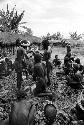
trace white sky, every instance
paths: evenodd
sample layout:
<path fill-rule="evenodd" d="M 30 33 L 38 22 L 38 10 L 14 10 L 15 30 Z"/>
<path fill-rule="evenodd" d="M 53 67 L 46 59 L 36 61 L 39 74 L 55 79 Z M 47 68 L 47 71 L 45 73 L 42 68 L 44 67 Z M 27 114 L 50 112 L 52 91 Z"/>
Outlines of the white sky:
<path fill-rule="evenodd" d="M 84 0 L 0 0 L 0 8 L 5 10 L 6 8 L 7 3 L 9 4 L 9 8 L 13 8 L 15 4 L 18 12 L 22 12 L 24 9 L 25 11 L 23 19 L 24 23 L 26 20 L 28 23 L 26 25 L 33 30 L 34 35 L 41 36 L 47 34 L 49 31 L 52 35 L 52 33 L 56 33 L 58 31 L 65 35 L 66 36 L 71 32 L 77 31 L 79 33 L 84 33 Z"/>

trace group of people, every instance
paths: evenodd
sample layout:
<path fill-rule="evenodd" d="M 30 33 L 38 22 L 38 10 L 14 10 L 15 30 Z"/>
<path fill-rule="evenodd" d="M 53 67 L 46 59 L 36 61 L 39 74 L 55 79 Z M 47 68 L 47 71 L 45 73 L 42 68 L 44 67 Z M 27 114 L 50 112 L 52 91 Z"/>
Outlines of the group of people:
<path fill-rule="evenodd" d="M 22 75 L 24 71 L 26 75 L 26 79 L 28 79 L 28 75 L 32 75 L 33 81 L 35 81 L 36 87 L 33 91 L 34 96 L 38 96 L 41 93 L 47 93 L 46 90 L 47 87 L 51 85 L 50 78 L 50 73 L 52 70 L 52 65 L 50 61 L 51 52 L 48 52 L 48 49 L 45 49 L 43 54 L 39 54 L 41 53 L 38 51 L 34 52 L 33 51 L 31 56 L 32 57 L 28 57 L 28 56 L 24 48 L 26 48 L 23 46 L 19 46 L 17 50 L 16 57 L 14 63 L 12 65 L 12 70 L 16 70 L 15 71 L 17 75 L 17 99 L 11 106 L 11 111 L 9 115 L 9 118 L 4 121 L 3 123 L 3 120 L 0 124 L 3 125 L 34 125 L 35 123 L 35 116 L 36 105 L 39 103 L 33 103 L 32 99 L 28 101 L 25 99 L 27 95 L 24 90 L 21 89 L 21 87 L 23 80 Z M 53 124 L 53 123 L 55 120 L 56 115 L 57 111 L 55 106 L 53 104 L 49 104 L 45 106 L 44 112 L 46 119 L 45 118 L 45 123 L 49 125 Z M 53 114 L 53 116 L 51 112 L 55 113 Z M 32 65 L 31 62 L 34 63 Z M 31 58 L 32 58 L 32 62 L 31 59 Z M 30 51 L 29 53 L 31 53 Z"/>
<path fill-rule="evenodd" d="M 39 51 L 31 52 L 31 50 L 28 51 L 28 53 L 32 53 L 30 57 L 28 57 L 28 55 L 25 50 L 26 50 L 26 46 L 20 46 L 18 47 L 15 60 L 13 64 L 11 64 L 12 70 L 16 70 L 15 71 L 17 75 L 17 99 L 16 101 L 12 103 L 11 108 L 10 115 L 9 113 L 9 118 L 4 121 L 1 122 L 0 125 L 35 125 L 35 117 L 36 107 L 38 104 L 38 102 L 34 102 L 31 98 L 31 100 L 28 100 L 26 99 L 27 95 L 25 91 L 21 89 L 21 87 L 23 80 L 22 76 L 24 71 L 26 78 L 27 79 L 28 79 L 28 75 L 32 75 L 33 80 L 36 85 L 36 86 L 33 90 L 34 97 L 40 97 L 38 96 L 42 93 L 50 93 L 46 91 L 46 88 L 50 86 L 52 84 L 50 78 L 50 74 L 51 74 L 53 69 L 53 65 L 56 67 L 60 67 L 61 63 L 60 58 L 59 60 L 58 55 L 55 55 L 55 59 L 52 62 L 50 61 L 52 50 L 53 49 L 49 48 L 49 43 L 48 39 L 44 39 L 42 43 L 43 49 L 44 51 L 42 55 Z M 60 113 L 57 115 L 57 110 L 54 104 L 46 104 L 44 108 L 44 120 L 46 125 L 53 125 L 57 118 L 57 116 L 63 117 L 62 118 L 61 120 L 65 119 L 64 120 L 64 125 L 65 123 L 68 125 L 71 123 L 73 125 L 77 122 L 73 122 L 73 120 L 82 120 L 80 123 L 84 123 L 84 98 L 82 99 L 81 99 L 73 109 L 71 109 L 69 118 L 67 118 L 63 115 L 65 114 Z M 69 46 L 67 46 L 67 53 L 65 57 L 64 58 L 64 63 L 63 67 L 66 78 L 68 82 L 66 83 L 72 87 L 78 88 L 80 87 L 82 83 L 82 79 L 84 71 L 84 67 L 81 65 L 80 60 L 79 58 L 75 59 L 72 57 L 71 52 L 71 47 Z M 83 98 L 84 91 L 82 92 L 82 96 Z M 74 113 L 76 118 L 77 119 L 74 119 Z M 6 62 L 8 61 L 6 58 Z M 81 116 L 80 114 L 81 112 Z"/>
<path fill-rule="evenodd" d="M 46 49 L 45 48 L 43 45 L 44 52 L 42 55 L 38 50 L 34 51 L 30 49 L 31 50 L 26 49 L 28 48 L 27 46 L 23 44 L 23 46 L 21 43 L 17 49 L 14 62 L 13 62 L 7 57 L 6 56 L 5 60 L 1 61 L 0 64 L 0 76 L 6 75 L 4 76 L 10 75 L 10 74 L 14 69 L 17 75 L 17 89 L 20 90 L 21 88 L 21 87 L 23 80 L 23 74 L 27 75 L 26 76 L 26 79 L 28 79 L 28 75 L 32 75 L 33 79 L 34 82 L 35 80 L 36 85 L 36 89 L 34 90 L 34 94 L 37 95 L 39 93 L 41 93 L 45 91 L 47 86 L 49 86 L 51 84 L 50 81 L 50 72 L 51 72 L 53 67 L 50 61 L 51 51 L 51 49 L 49 53 L 48 51 L 48 45 Z"/>
<path fill-rule="evenodd" d="M 0 78 L 4 77 L 2 76 L 7 76 L 11 73 L 12 69 L 12 62 L 7 56 L 4 60 L 0 61 Z"/>
<path fill-rule="evenodd" d="M 66 76 L 67 82 L 67 84 L 76 89 L 79 89 L 83 87 L 82 84 L 83 86 L 83 81 L 84 67 L 81 63 L 79 58 L 74 59 L 76 58 L 72 56 L 71 53 L 71 48 L 69 44 L 67 47 L 67 53 L 64 58 L 64 64 L 63 68 Z"/>

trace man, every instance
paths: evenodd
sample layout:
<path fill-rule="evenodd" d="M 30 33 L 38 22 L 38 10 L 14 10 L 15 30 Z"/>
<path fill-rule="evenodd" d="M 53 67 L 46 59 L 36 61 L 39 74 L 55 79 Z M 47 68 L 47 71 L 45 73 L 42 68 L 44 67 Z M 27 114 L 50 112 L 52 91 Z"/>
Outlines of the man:
<path fill-rule="evenodd" d="M 5 58 L 6 66 L 7 66 L 6 69 L 6 75 L 9 75 L 11 73 L 12 69 L 12 62 L 9 58 Z"/>
<path fill-rule="evenodd" d="M 78 100 L 77 99 L 77 103 L 74 108 L 72 108 L 70 112 L 71 118 L 73 121 L 82 122 L 83 125 L 84 123 L 84 91 L 82 91 Z"/>
<path fill-rule="evenodd" d="M 36 96 L 40 93 L 41 93 L 45 92 L 46 88 L 46 81 L 47 77 L 45 64 L 41 62 L 41 56 L 38 52 L 38 54 L 35 54 L 34 57 L 34 63 L 35 61 L 34 67 L 33 80 L 36 81 L 36 87 L 34 91 L 34 95 Z"/>
<path fill-rule="evenodd" d="M 54 67 L 59 66 L 60 66 L 61 62 L 58 58 L 58 55 L 55 55 L 55 59 L 53 60 L 53 64 L 56 66 Z"/>
<path fill-rule="evenodd" d="M 51 53 L 46 50 L 45 49 L 43 56 L 43 62 L 44 60 L 46 64 L 47 76 L 48 80 L 47 85 L 50 86 L 51 85 L 50 80 L 50 73 L 51 73 L 53 68 L 53 64 L 50 62 L 51 54 Z"/>
<path fill-rule="evenodd" d="M 24 61 L 23 60 L 24 54 L 24 50 L 22 48 L 18 48 L 15 61 L 14 60 L 13 68 L 11 69 L 15 69 L 15 71 L 17 74 L 17 86 L 18 90 L 20 90 L 23 79 L 22 79 L 23 65 Z"/>
<path fill-rule="evenodd" d="M 34 118 L 35 109 L 35 105 L 34 105 L 32 100 L 27 101 L 26 99 L 25 101 L 26 95 L 27 94 L 23 91 L 19 91 L 17 94 L 17 101 L 13 103 L 11 107 L 11 111 L 9 117 L 9 121 L 10 125 L 33 125 L 34 120 L 35 116 Z"/>
<path fill-rule="evenodd" d="M 71 47 L 69 43 L 67 46 L 67 53 L 71 52 Z"/>
<path fill-rule="evenodd" d="M 11 105 L 11 110 L 9 116 L 9 118 L 5 120 L 0 122 L 0 125 L 33 125 L 34 123 L 35 117 L 34 114 L 35 116 L 35 112 L 36 110 L 35 105 L 33 101 L 34 100 L 28 100 L 28 101 L 24 98 L 26 98 L 26 93 L 23 91 L 19 91 L 17 94 L 17 101 L 13 102 Z"/>
<path fill-rule="evenodd" d="M 47 38 L 46 38 L 42 41 L 42 45 L 44 50 L 48 50 L 49 43 L 49 39 Z"/>

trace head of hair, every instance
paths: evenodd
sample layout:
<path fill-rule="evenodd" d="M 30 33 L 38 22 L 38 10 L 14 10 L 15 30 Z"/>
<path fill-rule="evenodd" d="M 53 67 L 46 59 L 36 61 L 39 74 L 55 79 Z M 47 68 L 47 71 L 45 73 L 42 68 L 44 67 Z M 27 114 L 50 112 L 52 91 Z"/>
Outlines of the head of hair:
<path fill-rule="evenodd" d="M 45 105 L 44 110 L 45 122 L 49 125 L 53 124 L 56 119 L 57 111 L 56 107 L 52 104 L 46 104 L 46 107 Z"/>
<path fill-rule="evenodd" d="M 75 63 L 80 64 L 80 59 L 78 57 L 75 61 Z"/>
<path fill-rule="evenodd" d="M 57 56 L 59 55 L 55 55 L 55 58 L 59 57 Z"/>
<path fill-rule="evenodd" d="M 18 48 L 17 53 L 17 59 L 19 59 L 24 55 L 24 51 L 23 48 Z"/>

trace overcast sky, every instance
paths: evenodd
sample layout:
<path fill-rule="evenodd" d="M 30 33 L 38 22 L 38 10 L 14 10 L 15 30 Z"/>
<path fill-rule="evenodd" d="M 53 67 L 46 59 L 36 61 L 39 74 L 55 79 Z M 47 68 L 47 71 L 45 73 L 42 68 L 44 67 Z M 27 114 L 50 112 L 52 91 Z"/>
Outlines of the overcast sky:
<path fill-rule="evenodd" d="M 6 9 L 6 5 L 7 3 L 9 4 L 9 8 L 13 8 L 15 4 L 18 12 L 23 12 L 21 11 L 25 10 L 23 21 L 27 21 L 28 23 L 26 25 L 33 30 L 34 35 L 41 36 L 47 34 L 49 31 L 51 34 L 56 32 L 59 31 L 65 35 L 65 36 L 69 34 L 69 32 L 72 32 L 77 31 L 79 33 L 84 33 L 84 0 L 0 0 L 0 8 Z"/>

